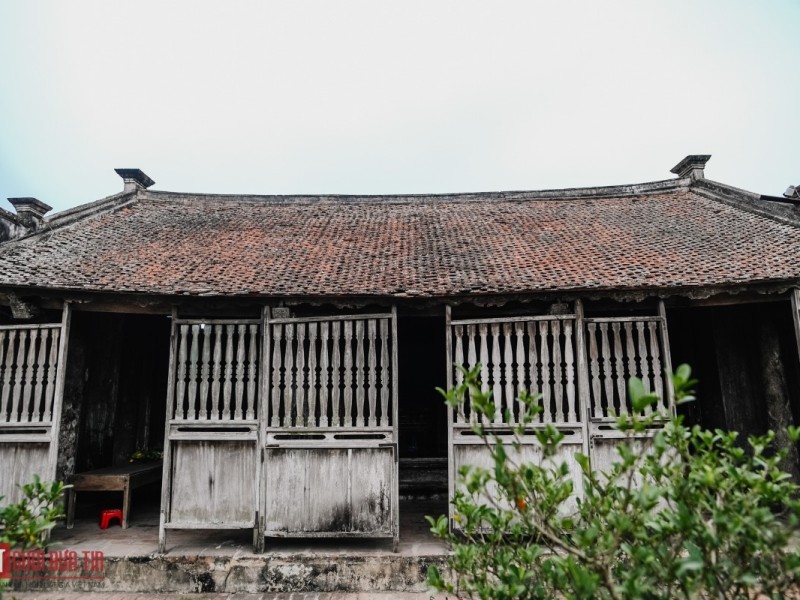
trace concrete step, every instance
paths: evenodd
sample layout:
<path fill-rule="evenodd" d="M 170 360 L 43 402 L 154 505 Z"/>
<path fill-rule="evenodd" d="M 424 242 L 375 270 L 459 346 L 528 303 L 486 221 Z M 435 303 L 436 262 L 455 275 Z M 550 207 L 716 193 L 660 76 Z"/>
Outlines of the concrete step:
<path fill-rule="evenodd" d="M 146 593 L 198 593 L 202 592 L 243 593 L 330 593 L 427 592 L 425 578 L 429 564 L 443 565 L 446 559 L 443 555 L 413 556 L 387 553 L 375 554 L 304 554 L 298 555 L 285 554 L 275 555 L 186 556 L 164 555 L 105 557 L 102 576 L 55 578 L 38 576 L 22 580 L 12 579 L 12 589 L 16 591 Z"/>
<path fill-rule="evenodd" d="M 159 594 L 113 593 L 95 592 L 91 593 L 63 592 L 26 592 L 13 594 L 15 599 L 22 600 L 79 600 L 88 597 L 94 600 L 456 600 L 456 597 L 422 592 L 376 592 L 350 593 L 346 592 L 318 593 L 262 593 L 258 594 L 240 593 L 228 594 L 220 593 L 204 594 L 194 594 L 189 598 L 182 594 Z"/>

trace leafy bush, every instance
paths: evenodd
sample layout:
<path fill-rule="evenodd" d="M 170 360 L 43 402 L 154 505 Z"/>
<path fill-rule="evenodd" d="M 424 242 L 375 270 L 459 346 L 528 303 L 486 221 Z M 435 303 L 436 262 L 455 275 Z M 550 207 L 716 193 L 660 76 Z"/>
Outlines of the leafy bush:
<path fill-rule="evenodd" d="M 617 417 L 616 426 L 627 437 L 618 445 L 618 460 L 604 474 L 592 469 L 588 456 L 577 455 L 582 472 L 584 493 L 576 500 L 566 464 L 555 459 L 563 436 L 552 424 L 535 430 L 545 458 L 539 465 L 518 460 L 521 437 L 540 410 L 537 397 L 521 394 L 526 413 L 512 440 L 506 442 L 477 424 L 473 428 L 491 455 L 495 468 L 462 467 L 453 503 L 458 532 L 449 531 L 447 517 L 429 518 L 433 533 L 451 546 L 450 574 L 431 566 L 427 581 L 440 591 L 459 592 L 484 599 L 607 598 L 752 598 L 760 594 L 779 599 L 800 579 L 800 554 L 791 537 L 798 532 L 800 520 L 799 488 L 779 466 L 787 452 L 773 447 L 774 433 L 749 437 L 743 445 L 734 433 L 686 426 L 682 419 L 647 413 L 658 397 L 646 392 L 641 380 L 631 379 L 628 390 L 635 414 Z M 449 408 L 462 404 L 468 391 L 473 409 L 492 420 L 496 411 L 490 392 L 480 389 L 478 369 L 464 372 L 464 384 L 443 393 Z M 690 401 L 692 384 L 690 368 L 683 364 L 671 378 L 678 401 Z M 642 435 L 661 424 L 647 451 L 640 452 Z M 800 430 L 790 427 L 789 436 L 794 444 L 800 437 Z"/>
<path fill-rule="evenodd" d="M 8 543 L 12 546 L 23 550 L 36 547 L 44 547 L 49 532 L 55 525 L 57 520 L 64 517 L 62 497 L 66 486 L 61 482 L 42 483 L 38 475 L 34 475 L 34 481 L 21 487 L 24 496 L 19 502 L 0 508 L 0 542 Z"/>
<path fill-rule="evenodd" d="M 129 457 L 127 462 L 131 463 L 148 462 L 161 460 L 163 456 L 163 452 L 156 450 L 144 449 L 140 449 L 133 452 Z"/>
<path fill-rule="evenodd" d="M 19 502 L 0 508 L 0 543 L 8 543 L 13 548 L 21 550 L 46 547 L 50 531 L 55 525 L 57 520 L 64 517 L 62 497 L 66 486 L 61 482 L 42 483 L 38 475 L 34 475 L 34 482 L 21 486 L 23 497 Z M 9 580 L 0 580 L 0 600 Z M 4 498 L 0 495 L 0 506 Z"/>

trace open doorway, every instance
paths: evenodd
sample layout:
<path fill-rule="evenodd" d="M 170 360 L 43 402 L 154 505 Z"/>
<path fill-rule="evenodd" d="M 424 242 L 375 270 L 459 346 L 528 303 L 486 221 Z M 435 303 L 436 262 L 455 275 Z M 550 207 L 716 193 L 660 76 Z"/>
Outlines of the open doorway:
<path fill-rule="evenodd" d="M 446 388 L 446 333 L 444 316 L 401 315 L 398 320 L 399 426 L 399 477 L 401 538 L 416 537 L 428 531 L 424 516 L 447 514 L 447 416 L 443 399 L 435 387 Z"/>
<path fill-rule="evenodd" d="M 170 321 L 166 316 L 77 312 L 73 315 L 70 333 L 59 449 L 58 477 L 75 484 L 75 491 L 80 489 L 79 481 L 87 473 L 99 473 L 85 491 L 78 491 L 72 514 L 77 523 L 85 522 L 96 530 L 103 510 L 122 510 L 130 524 L 157 524 L 160 504 L 161 454 L 163 447 L 166 391 L 169 360 Z M 123 480 L 128 487 L 122 491 Z"/>

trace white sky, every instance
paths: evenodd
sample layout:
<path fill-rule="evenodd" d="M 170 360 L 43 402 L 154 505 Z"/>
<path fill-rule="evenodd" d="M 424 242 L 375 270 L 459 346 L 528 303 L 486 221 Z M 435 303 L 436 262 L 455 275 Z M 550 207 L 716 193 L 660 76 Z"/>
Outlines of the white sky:
<path fill-rule="evenodd" d="M 35 196 L 59 210 L 121 191 L 114 167 L 140 167 L 157 182 L 154 190 L 235 193 L 410 193 L 536 189 L 629 183 L 670 178 L 669 169 L 688 153 L 711 153 L 707 177 L 758 192 L 780 195 L 788 185 L 800 184 L 800 1 L 731 0 L 486 2 L 426 0 L 224 1 L 0 0 L 0 197 Z"/>

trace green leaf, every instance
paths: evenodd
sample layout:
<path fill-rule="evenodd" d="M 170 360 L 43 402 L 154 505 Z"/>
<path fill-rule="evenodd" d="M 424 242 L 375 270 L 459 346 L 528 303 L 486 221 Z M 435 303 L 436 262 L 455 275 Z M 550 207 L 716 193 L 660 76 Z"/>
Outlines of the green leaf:
<path fill-rule="evenodd" d="M 698 571 L 703 569 L 705 565 L 701 560 L 688 559 L 681 562 L 678 567 L 676 574 L 678 578 L 682 578 L 686 573 L 691 572 Z"/>
<path fill-rule="evenodd" d="M 691 367 L 687 364 L 683 364 L 679 365 L 675 373 L 676 377 L 683 381 L 688 381 L 691 376 Z"/>

